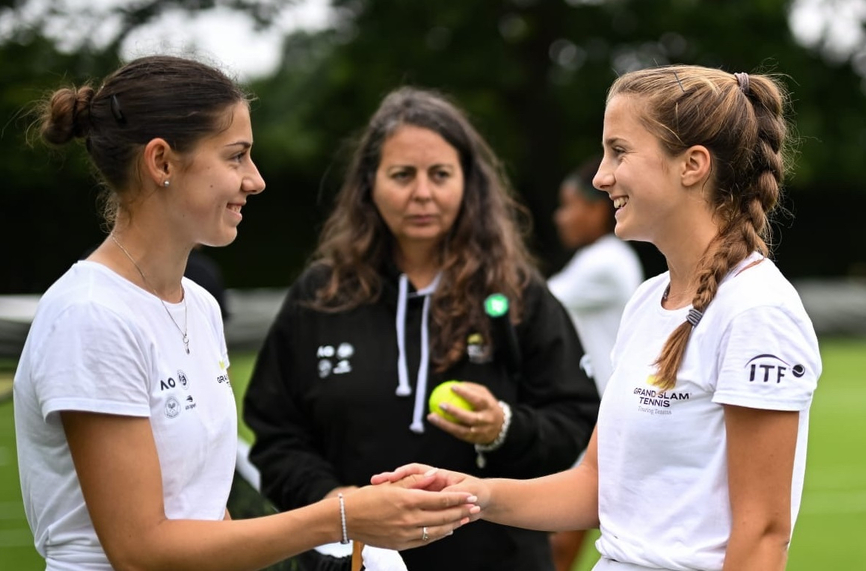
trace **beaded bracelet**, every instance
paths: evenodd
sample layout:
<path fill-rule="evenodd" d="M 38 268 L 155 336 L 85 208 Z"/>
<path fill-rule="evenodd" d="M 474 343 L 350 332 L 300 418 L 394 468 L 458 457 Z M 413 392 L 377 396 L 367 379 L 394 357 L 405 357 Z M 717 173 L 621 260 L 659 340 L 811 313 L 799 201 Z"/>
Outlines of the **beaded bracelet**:
<path fill-rule="evenodd" d="M 477 466 L 482 469 L 486 466 L 486 459 L 483 453 L 495 451 L 500 448 L 503 444 L 507 436 L 511 421 L 512 415 L 510 406 L 505 402 L 500 400 L 499 404 L 503 412 L 503 422 L 499 433 L 495 439 L 490 443 L 486 445 L 479 444 L 475 444 L 475 450 L 477 454 L 476 461 Z"/>
<path fill-rule="evenodd" d="M 340 541 L 341 544 L 349 544 L 350 542 L 347 533 L 346 517 L 345 512 L 344 498 L 342 493 L 338 493 L 338 497 L 339 501 L 342 532 L 342 538 Z"/>

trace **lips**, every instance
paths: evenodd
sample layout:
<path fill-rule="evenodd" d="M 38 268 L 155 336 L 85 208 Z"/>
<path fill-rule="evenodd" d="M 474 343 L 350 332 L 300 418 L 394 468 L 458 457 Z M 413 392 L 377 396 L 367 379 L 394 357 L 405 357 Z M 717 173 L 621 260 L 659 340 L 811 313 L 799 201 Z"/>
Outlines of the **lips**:
<path fill-rule="evenodd" d="M 418 224 L 427 224 L 432 222 L 436 218 L 432 215 L 412 215 L 407 217 L 410 222 Z"/>

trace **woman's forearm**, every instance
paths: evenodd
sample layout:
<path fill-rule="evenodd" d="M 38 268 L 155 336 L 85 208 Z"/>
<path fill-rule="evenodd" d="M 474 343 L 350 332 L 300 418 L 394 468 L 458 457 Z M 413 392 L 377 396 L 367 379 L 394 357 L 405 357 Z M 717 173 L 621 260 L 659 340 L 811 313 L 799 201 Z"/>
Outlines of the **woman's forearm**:
<path fill-rule="evenodd" d="M 105 546 L 112 564 L 116 569 L 155 569 L 229 571 L 260 569 L 321 544 L 339 541 L 341 537 L 339 506 L 335 499 L 318 503 L 307 507 L 266 517 L 241 520 L 215 521 L 181 520 L 165 520 L 138 539 L 123 546 L 115 545 L 115 549 Z"/>
<path fill-rule="evenodd" d="M 482 518 L 492 522 L 535 530 L 555 531 L 593 528 L 598 526 L 597 472 L 586 466 L 579 466 L 563 472 L 531 480 L 493 479 L 486 480 L 490 493 L 490 501 L 482 511 Z"/>

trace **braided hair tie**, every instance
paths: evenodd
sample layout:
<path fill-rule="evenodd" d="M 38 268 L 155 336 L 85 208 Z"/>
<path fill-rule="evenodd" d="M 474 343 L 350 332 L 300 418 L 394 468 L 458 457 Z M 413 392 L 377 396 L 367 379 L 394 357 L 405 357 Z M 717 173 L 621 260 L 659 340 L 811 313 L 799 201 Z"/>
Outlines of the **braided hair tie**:
<path fill-rule="evenodd" d="M 687 322 L 691 324 L 694 329 L 698 324 L 702 318 L 703 313 L 695 309 L 690 309 L 687 316 Z"/>

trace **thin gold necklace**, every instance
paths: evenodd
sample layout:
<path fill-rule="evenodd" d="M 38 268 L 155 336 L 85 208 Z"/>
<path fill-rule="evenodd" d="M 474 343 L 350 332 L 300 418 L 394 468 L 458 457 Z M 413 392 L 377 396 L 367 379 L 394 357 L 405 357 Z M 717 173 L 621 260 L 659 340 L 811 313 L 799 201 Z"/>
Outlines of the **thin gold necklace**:
<path fill-rule="evenodd" d="M 144 283 L 158 299 L 162 305 L 170 319 L 181 334 L 185 349 L 187 354 L 190 354 L 188 333 L 187 306 L 186 297 L 182 287 L 182 301 L 184 309 L 184 326 L 182 329 L 174 318 L 163 300 L 157 293 L 155 289 L 151 286 L 144 273 L 130 254 L 120 243 L 116 238 L 112 232 L 109 236 L 130 261 L 139 273 Z"/>

